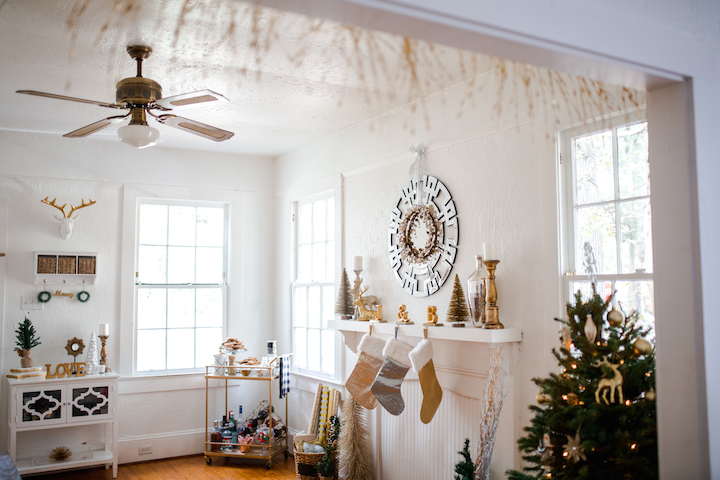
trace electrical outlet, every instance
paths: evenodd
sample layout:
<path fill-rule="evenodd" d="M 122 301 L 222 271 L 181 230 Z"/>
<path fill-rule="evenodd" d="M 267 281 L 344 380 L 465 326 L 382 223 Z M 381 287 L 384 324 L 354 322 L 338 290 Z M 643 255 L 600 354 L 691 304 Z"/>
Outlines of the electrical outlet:
<path fill-rule="evenodd" d="M 21 310 L 41 310 L 44 308 L 44 304 L 38 300 L 37 296 L 22 296 L 21 299 L 22 300 L 21 305 Z"/>
<path fill-rule="evenodd" d="M 138 448 L 138 454 L 141 455 L 145 455 L 152 454 L 152 445 L 147 445 Z"/>

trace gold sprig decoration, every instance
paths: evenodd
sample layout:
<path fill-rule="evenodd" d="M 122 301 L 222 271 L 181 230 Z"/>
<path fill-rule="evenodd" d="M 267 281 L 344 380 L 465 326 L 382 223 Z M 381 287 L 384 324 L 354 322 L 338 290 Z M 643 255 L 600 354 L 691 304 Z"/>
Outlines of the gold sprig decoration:
<path fill-rule="evenodd" d="M 49 456 L 50 459 L 56 461 L 61 461 L 69 458 L 72 454 L 71 450 L 67 447 L 63 446 L 58 447 L 54 448 Z"/>
<path fill-rule="evenodd" d="M 281 67 L 304 73 L 315 89 L 324 83 L 356 89 L 366 103 L 385 102 L 390 108 L 419 100 L 407 115 L 420 114 L 429 129 L 431 117 L 427 103 L 430 95 L 451 85 L 464 84 L 465 92 L 457 105 L 458 117 L 485 90 L 488 94 L 486 102 L 498 117 L 544 117 L 547 136 L 551 136 L 558 126 L 600 118 L 611 112 L 636 108 L 645 103 L 645 92 L 622 87 L 608 86 L 602 82 L 527 64 L 447 47 L 416 39 L 369 30 L 354 26 L 230 0 L 185 0 L 181 2 L 144 2 L 140 0 L 75 0 L 65 22 L 72 38 L 70 58 L 75 58 L 78 35 L 93 34 L 85 20 L 92 18 L 106 19 L 96 33 L 95 44 L 101 44 L 103 37 L 123 27 L 133 27 L 139 17 L 171 19 L 175 29 L 172 33 L 174 50 L 182 51 L 185 44 L 207 44 L 208 57 L 222 56 L 229 68 L 237 69 L 242 76 L 260 83 L 264 76 L 275 75 L 266 68 L 282 60 L 288 63 Z M 408 119 L 403 125 L 413 135 L 416 128 L 414 120 Z M 341 107 L 343 95 L 328 87 L 327 94 L 336 96 Z M 318 69 L 317 58 L 326 59 L 326 64 Z M 272 47 L 283 46 L 281 54 Z"/>

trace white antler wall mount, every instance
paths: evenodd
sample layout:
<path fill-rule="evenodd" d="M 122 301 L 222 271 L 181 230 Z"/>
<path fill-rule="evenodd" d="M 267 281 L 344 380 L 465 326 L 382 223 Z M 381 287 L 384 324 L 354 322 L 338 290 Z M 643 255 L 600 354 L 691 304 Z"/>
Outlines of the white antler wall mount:
<path fill-rule="evenodd" d="M 76 207 L 71 204 L 71 209 L 69 213 L 65 214 L 65 208 L 67 203 L 62 206 L 56 204 L 56 198 L 52 201 L 48 201 L 48 197 L 40 201 L 55 208 L 56 208 L 62 212 L 64 216 L 54 215 L 54 218 L 60 222 L 60 236 L 64 239 L 68 239 L 72 234 L 74 221 L 79 218 L 79 213 L 73 218 L 72 216 L 74 212 L 82 208 L 95 204 L 96 202 L 89 199 L 89 203 L 85 203 L 83 198 L 81 201 L 81 205 Z"/>

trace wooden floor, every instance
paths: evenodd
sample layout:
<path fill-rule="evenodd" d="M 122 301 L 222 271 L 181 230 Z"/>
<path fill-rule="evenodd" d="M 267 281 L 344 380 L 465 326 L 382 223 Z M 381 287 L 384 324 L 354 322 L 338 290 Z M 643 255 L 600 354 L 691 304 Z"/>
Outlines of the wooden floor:
<path fill-rule="evenodd" d="M 227 479 L 240 480 L 266 480 L 295 479 L 294 461 L 292 457 L 285 459 L 280 455 L 274 458 L 272 468 L 268 470 L 263 460 L 242 460 L 220 457 L 214 457 L 211 465 L 207 465 L 203 456 L 199 455 L 132 464 L 120 465 L 118 471 L 117 480 L 223 480 Z M 112 470 L 103 468 L 91 468 L 60 473 L 29 476 L 23 476 L 23 480 L 112 480 Z"/>

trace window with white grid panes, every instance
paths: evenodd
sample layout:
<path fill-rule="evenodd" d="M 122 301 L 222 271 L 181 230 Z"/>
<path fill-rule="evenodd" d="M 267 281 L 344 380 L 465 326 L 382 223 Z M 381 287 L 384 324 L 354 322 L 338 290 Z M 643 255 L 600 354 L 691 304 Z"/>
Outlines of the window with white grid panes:
<path fill-rule="evenodd" d="M 335 330 L 327 328 L 327 321 L 333 319 L 336 296 L 335 285 L 335 267 L 336 249 L 335 226 L 335 199 L 333 195 L 296 203 L 295 224 L 295 280 L 292 286 L 293 338 L 294 348 L 294 368 L 298 371 L 335 377 L 336 371 L 336 339 Z"/>
<path fill-rule="evenodd" d="M 227 292 L 225 282 L 227 268 L 228 208 L 226 204 L 163 201 L 141 201 L 138 210 L 138 223 L 135 336 L 136 346 L 135 371 L 139 373 L 152 373 L 198 371 L 212 363 L 213 357 L 224 337 Z"/>
<path fill-rule="evenodd" d="M 571 161 L 563 163 L 563 180 L 565 184 L 565 217 L 564 222 L 566 275 L 565 280 L 566 300 L 570 300 L 578 289 L 588 296 L 591 290 L 590 282 L 583 261 L 583 248 L 587 241 L 592 247 L 596 262 L 598 282 L 597 291 L 604 297 L 616 291 L 615 304 L 620 306 L 626 315 L 635 310 L 639 315 L 641 324 L 654 326 L 654 314 L 652 230 L 648 152 L 648 123 L 643 121 L 622 125 L 612 125 L 575 135 L 567 133 L 561 135 L 561 152 Z"/>

